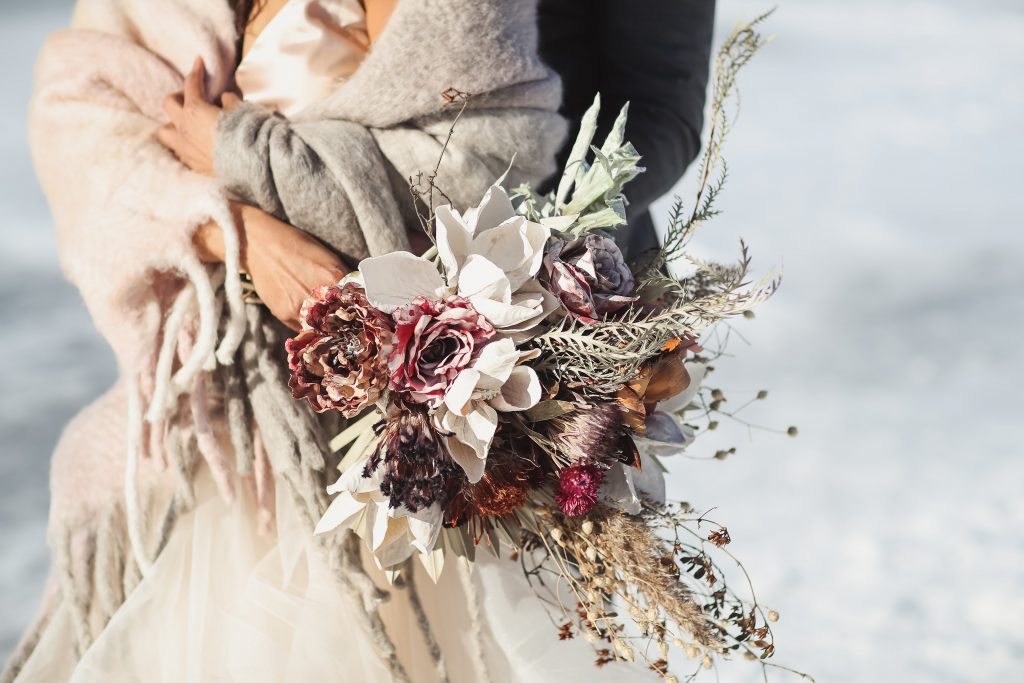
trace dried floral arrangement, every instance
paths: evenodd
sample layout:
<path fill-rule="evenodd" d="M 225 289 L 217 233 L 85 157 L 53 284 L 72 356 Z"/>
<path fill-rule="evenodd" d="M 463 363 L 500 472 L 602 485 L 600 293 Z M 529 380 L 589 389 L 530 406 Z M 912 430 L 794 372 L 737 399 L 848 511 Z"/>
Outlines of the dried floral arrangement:
<path fill-rule="evenodd" d="M 593 146 L 599 101 L 588 111 L 556 191 L 542 197 L 525 185 L 507 193 L 499 179 L 476 206 L 463 213 L 442 204 L 420 220 L 435 246 L 422 257 L 402 251 L 363 260 L 357 272 L 316 292 L 302 309 L 302 331 L 287 343 L 293 395 L 320 412 L 337 411 L 351 421 L 331 446 L 341 452 L 340 477 L 327 491 L 335 496 L 316 529 L 318 533 L 352 531 L 364 540 L 377 564 L 394 576 L 415 555 L 435 580 L 450 556 L 471 564 L 482 549 L 518 562 L 537 595 L 549 608 L 560 638 L 582 637 L 594 645 L 598 666 L 616 660 L 642 660 L 664 681 L 679 681 L 668 667 L 673 645 L 696 663 L 691 679 L 718 656 L 738 652 L 769 666 L 774 647 L 770 624 L 778 615 L 728 589 L 715 557 L 729 558 L 729 532 L 681 503 L 666 502 L 663 459 L 683 452 L 701 430 L 715 429 L 725 396 L 701 384 L 715 356 L 700 343 L 723 320 L 746 313 L 775 293 L 779 280 L 749 281 L 750 256 L 744 244 L 736 264 L 709 263 L 692 257 L 687 248 L 697 228 L 716 214 L 715 202 L 727 176 L 721 148 L 729 130 L 737 73 L 766 42 L 756 29 L 764 16 L 734 30 L 717 55 L 707 142 L 699 169 L 698 190 L 690 212 L 677 200 L 662 249 L 628 264 L 611 236 L 625 221 L 624 186 L 640 173 L 640 156 L 624 138 L 626 107 L 599 148 Z M 412 184 L 427 206 L 434 206 L 435 173 Z M 693 273 L 682 280 L 668 276 L 666 265 L 680 258 L 693 263 Z M 467 96 L 454 90 L 446 95 L 455 103 Z"/>

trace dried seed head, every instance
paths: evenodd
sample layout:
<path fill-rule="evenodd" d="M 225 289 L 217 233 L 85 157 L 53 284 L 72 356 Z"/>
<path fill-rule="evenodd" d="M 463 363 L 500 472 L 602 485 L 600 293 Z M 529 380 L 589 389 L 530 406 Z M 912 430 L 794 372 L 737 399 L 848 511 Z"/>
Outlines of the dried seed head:
<path fill-rule="evenodd" d="M 766 390 L 759 390 L 756 396 L 757 401 L 758 400 L 765 400 L 768 396 L 768 391 Z"/>
<path fill-rule="evenodd" d="M 581 526 L 581 530 L 583 534 L 588 535 L 592 534 L 594 530 L 594 523 L 590 520 L 585 520 Z"/>
<path fill-rule="evenodd" d="M 787 432 L 788 436 L 792 437 L 796 437 L 798 434 L 798 430 L 796 426 L 790 426 L 787 430 Z"/>
<path fill-rule="evenodd" d="M 780 616 L 778 612 L 774 610 L 768 610 L 767 617 L 768 621 L 773 622 L 777 622 Z"/>

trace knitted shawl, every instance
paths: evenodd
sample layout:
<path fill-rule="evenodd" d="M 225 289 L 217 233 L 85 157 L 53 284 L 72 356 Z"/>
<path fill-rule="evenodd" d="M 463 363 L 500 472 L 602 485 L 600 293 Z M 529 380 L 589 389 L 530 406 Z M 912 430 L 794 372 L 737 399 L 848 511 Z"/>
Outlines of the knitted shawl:
<path fill-rule="evenodd" d="M 434 170 L 460 107 L 448 106 L 441 93 L 453 88 L 471 95 L 439 166 L 436 183 L 457 207 L 474 203 L 515 158 L 509 182 L 539 181 L 554 171 L 554 155 L 564 135 L 558 79 L 536 58 L 535 0 L 402 0 L 359 70 L 333 93 L 290 120 L 247 103 L 220 118 L 215 149 L 216 179 L 190 172 L 154 139 L 156 130 L 166 122 L 162 99 L 178 89 L 197 54 L 208 64 L 207 91 L 216 96 L 231 87 L 237 44 L 232 11 L 224 0 L 79 0 L 71 27 L 48 38 L 39 60 L 28 128 L 34 161 L 56 223 L 62 268 L 79 290 L 99 330 L 112 346 L 120 369 L 119 383 L 69 424 L 53 458 L 49 538 L 55 565 L 42 609 L 0 680 L 13 680 L 55 607 L 63 600 L 75 615 L 78 652 L 85 650 L 159 555 L 178 517 L 194 504 L 191 484 L 198 467 L 207 466 L 224 498 L 231 500 L 239 482 L 253 487 L 265 513 L 260 523 L 270 529 L 274 485 L 289 487 L 311 529 L 327 504 L 323 487 L 335 461 L 325 445 L 329 426 L 289 395 L 281 359 L 282 329 L 262 308 L 244 304 L 238 277 L 238 239 L 227 204 L 232 197 L 259 206 L 356 259 L 406 247 L 405 232 L 416 213 L 408 179 Z M 325 558 L 397 680 L 407 680 L 375 610 L 383 596 L 361 570 L 355 538 L 321 538 Z M 228 253 L 223 268 L 201 264 L 191 242 L 193 230 L 210 219 L 222 226 Z"/>

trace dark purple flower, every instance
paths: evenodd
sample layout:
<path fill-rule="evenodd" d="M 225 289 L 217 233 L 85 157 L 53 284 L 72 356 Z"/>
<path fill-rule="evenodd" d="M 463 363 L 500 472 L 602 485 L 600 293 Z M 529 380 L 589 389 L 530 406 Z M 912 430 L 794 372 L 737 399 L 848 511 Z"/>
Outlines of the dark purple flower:
<path fill-rule="evenodd" d="M 613 240 L 597 234 L 590 234 L 567 243 L 554 238 L 545 256 L 542 280 L 549 290 L 556 295 L 570 313 L 585 322 L 594 322 L 606 315 L 617 311 L 637 299 L 634 295 L 636 285 L 634 277 L 626 264 L 621 251 Z"/>
<path fill-rule="evenodd" d="M 392 406 L 375 450 L 366 462 L 363 475 L 369 478 L 378 467 L 384 467 L 380 489 L 383 494 L 389 497 L 389 504 L 393 509 L 403 505 L 411 512 L 416 512 L 437 502 L 442 502 L 453 478 L 462 476 L 462 471 L 450 457 L 441 436 L 432 426 L 424 407 L 404 404 Z"/>

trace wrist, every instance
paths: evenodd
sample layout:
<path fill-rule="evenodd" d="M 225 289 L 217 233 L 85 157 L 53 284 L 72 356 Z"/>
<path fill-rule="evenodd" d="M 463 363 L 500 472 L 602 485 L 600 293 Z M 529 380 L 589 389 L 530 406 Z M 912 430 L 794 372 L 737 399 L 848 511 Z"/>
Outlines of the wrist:
<path fill-rule="evenodd" d="M 192 241 L 197 251 L 200 260 L 205 263 L 223 263 L 226 251 L 222 229 L 216 221 L 211 219 L 198 227 L 193 234 Z"/>

